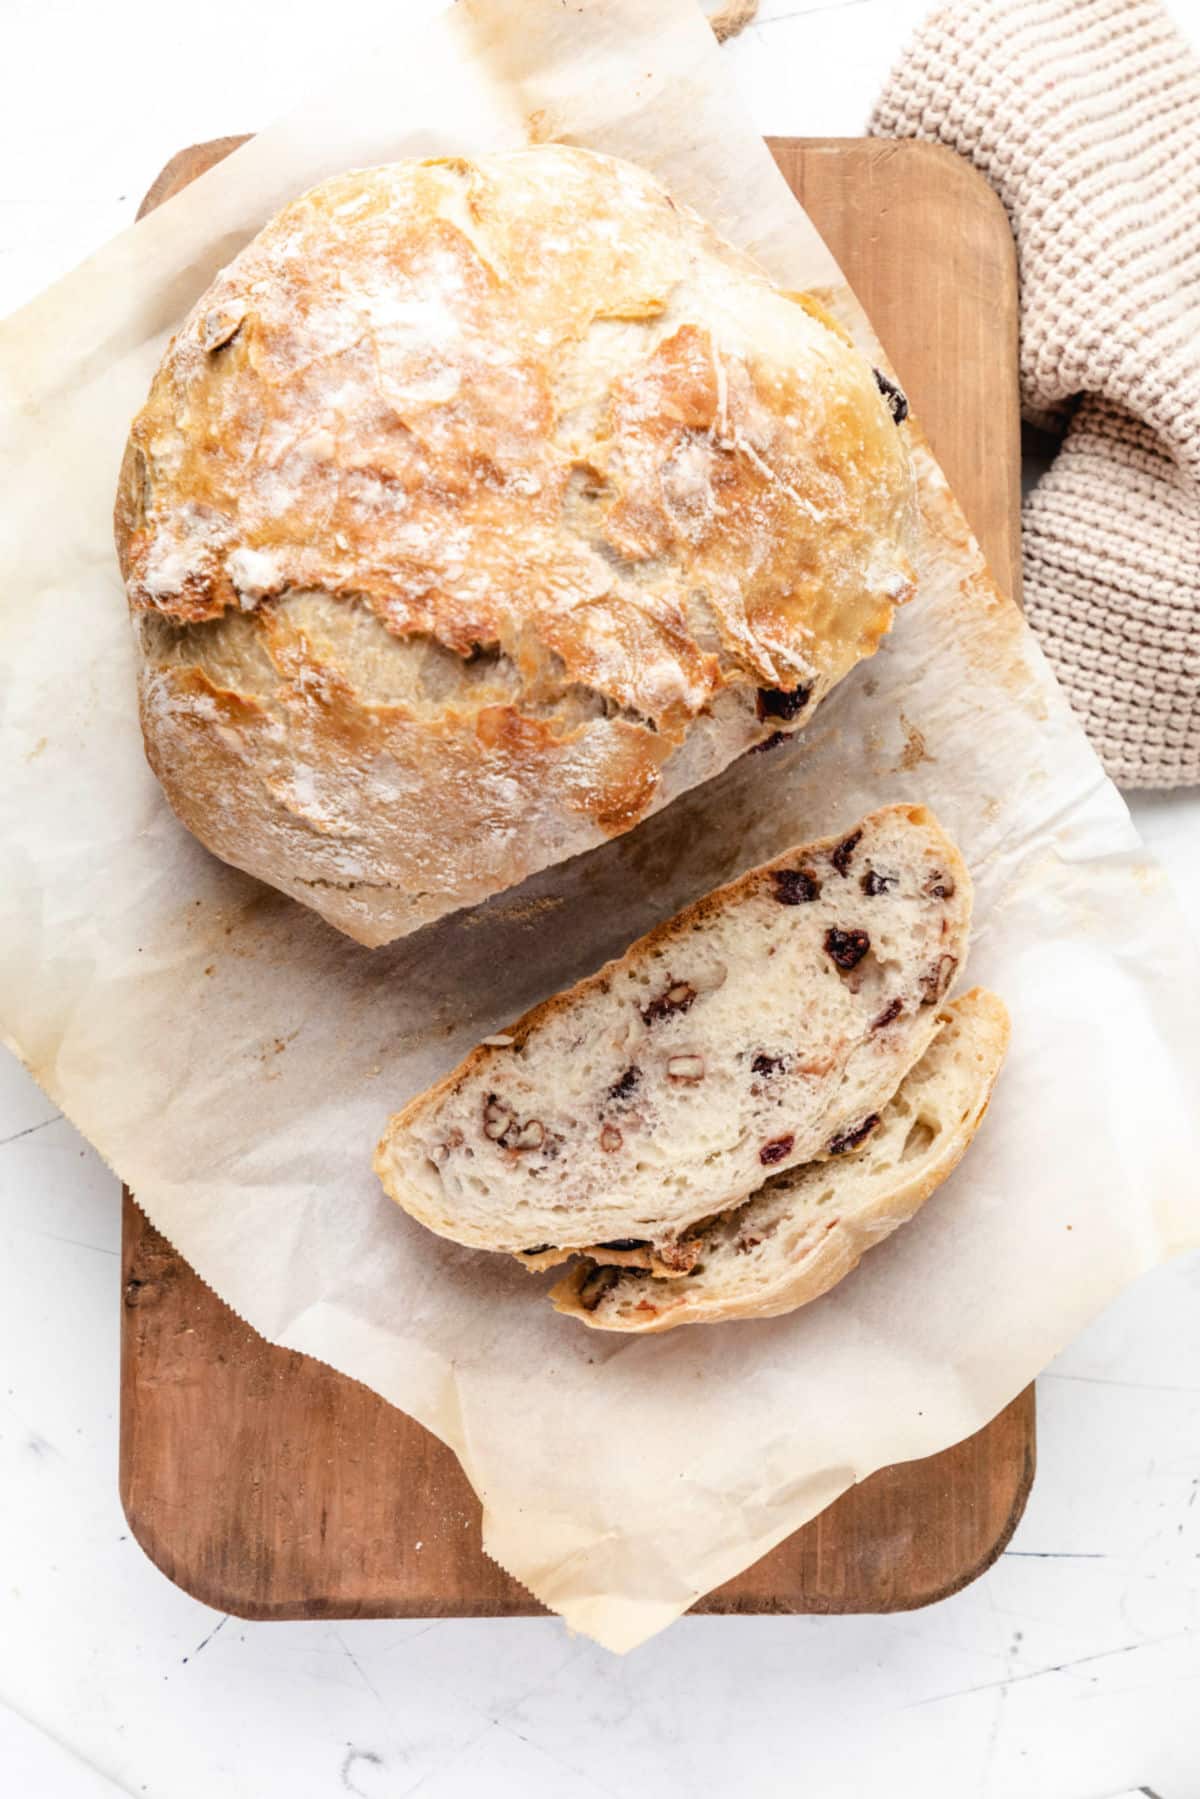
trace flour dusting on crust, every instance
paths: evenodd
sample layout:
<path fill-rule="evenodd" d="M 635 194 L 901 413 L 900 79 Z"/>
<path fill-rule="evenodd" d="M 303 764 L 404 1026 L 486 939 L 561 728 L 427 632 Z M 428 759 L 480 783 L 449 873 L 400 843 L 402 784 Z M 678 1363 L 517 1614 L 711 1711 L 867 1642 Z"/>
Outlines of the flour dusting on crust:
<path fill-rule="evenodd" d="M 776 730 L 799 730 L 831 686 L 875 646 L 912 588 L 913 479 L 907 447 L 865 362 L 816 312 L 795 303 L 642 170 L 583 150 L 546 146 L 504 155 L 409 162 L 337 176 L 289 204 L 220 275 L 176 333 L 130 437 L 117 505 L 117 543 L 133 610 L 162 627 L 141 635 L 147 670 L 187 697 L 210 689 L 221 731 L 192 707 L 144 706 L 151 758 L 175 807 L 209 846 L 364 935 L 362 907 L 322 896 L 322 880 L 341 882 L 351 839 L 361 880 L 377 887 L 368 938 L 379 941 L 617 833 Z M 806 697 L 793 711 L 763 718 L 761 689 Z M 288 760 L 313 771 L 325 798 L 310 806 Z"/>

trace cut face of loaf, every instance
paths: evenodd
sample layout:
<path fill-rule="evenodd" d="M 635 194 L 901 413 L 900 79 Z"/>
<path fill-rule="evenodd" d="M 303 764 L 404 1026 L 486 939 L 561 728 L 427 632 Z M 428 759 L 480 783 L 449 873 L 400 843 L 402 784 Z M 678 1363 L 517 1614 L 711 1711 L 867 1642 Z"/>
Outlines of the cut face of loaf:
<path fill-rule="evenodd" d="M 847 833 L 796 849 L 696 902 L 598 973 L 532 1010 L 507 1032 L 507 1044 L 480 1046 L 445 1080 L 393 1118 L 377 1151 L 376 1168 L 389 1195 L 429 1228 L 462 1243 L 544 1261 L 550 1252 L 605 1247 L 617 1255 L 652 1253 L 665 1269 L 687 1267 L 687 1227 L 743 1201 L 771 1173 L 853 1149 L 876 1127 L 878 1115 L 937 1030 L 937 1007 L 966 957 L 971 898 L 968 873 L 955 847 L 924 808 L 898 806 L 875 812 Z"/>
<path fill-rule="evenodd" d="M 882 1112 L 879 1126 L 862 1146 L 841 1158 L 807 1164 L 769 1180 L 741 1207 L 693 1233 L 697 1259 L 690 1275 L 658 1280 L 643 1272 L 586 1261 L 577 1264 L 549 1295 L 557 1310 L 599 1329 L 649 1334 L 689 1323 L 775 1316 L 817 1299 L 854 1269 L 863 1253 L 909 1219 L 957 1165 L 981 1121 L 1008 1044 L 1010 1021 L 1000 999 L 977 988 L 938 1013 L 938 1034 Z"/>

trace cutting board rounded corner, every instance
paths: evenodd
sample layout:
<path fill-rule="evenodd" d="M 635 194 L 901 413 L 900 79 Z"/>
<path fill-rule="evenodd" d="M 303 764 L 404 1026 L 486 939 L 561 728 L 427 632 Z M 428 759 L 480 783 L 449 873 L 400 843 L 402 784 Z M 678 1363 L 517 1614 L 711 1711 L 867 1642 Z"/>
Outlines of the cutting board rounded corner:
<path fill-rule="evenodd" d="M 168 1536 L 162 1539 L 150 1519 L 141 1512 L 132 1491 L 133 1481 L 132 1470 L 122 1454 L 118 1474 L 118 1492 L 123 1515 L 130 1535 L 150 1563 L 169 1581 L 189 1597 L 217 1612 L 252 1621 L 261 1621 L 268 1616 L 249 1595 L 244 1596 L 236 1591 L 227 1567 L 211 1577 L 207 1568 L 194 1566 L 182 1558 Z"/>

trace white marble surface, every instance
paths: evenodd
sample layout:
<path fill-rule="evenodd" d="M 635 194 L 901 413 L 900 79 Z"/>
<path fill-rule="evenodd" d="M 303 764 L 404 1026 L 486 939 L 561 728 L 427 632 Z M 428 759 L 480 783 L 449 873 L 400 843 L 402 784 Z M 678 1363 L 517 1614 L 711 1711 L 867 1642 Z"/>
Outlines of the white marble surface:
<path fill-rule="evenodd" d="M 129 1538 L 116 1495 L 119 1192 L 105 1168 L 12 1061 L 0 1062 L 0 1793 L 18 1799 L 95 1799 L 121 1792 L 161 1799 L 473 1798 L 521 1794 L 579 1799 L 731 1794 L 960 1799 L 1098 1799 L 1150 1789 L 1162 1799 L 1200 1799 L 1200 1270 L 1194 1257 L 1162 1269 L 1118 1302 L 1040 1380 L 1040 1469 L 1024 1523 L 996 1568 L 960 1596 L 921 1613 L 890 1617 L 688 1620 L 622 1662 L 568 1636 L 557 1621 L 250 1625 L 212 1613 L 168 1584 Z M 126 222 L 158 165 L 182 143 L 260 125 L 303 94 L 338 36 L 369 39 L 384 20 L 416 23 L 431 6 L 319 0 L 209 0 L 204 10 L 179 0 L 3 0 L 5 89 L 0 128 L 0 313 L 20 304 Z M 764 132 L 855 135 L 903 35 L 924 10 L 920 0 L 764 1 L 759 24 L 725 52 Z M 1136 801 L 1134 814 L 1200 924 L 1200 791 Z"/>

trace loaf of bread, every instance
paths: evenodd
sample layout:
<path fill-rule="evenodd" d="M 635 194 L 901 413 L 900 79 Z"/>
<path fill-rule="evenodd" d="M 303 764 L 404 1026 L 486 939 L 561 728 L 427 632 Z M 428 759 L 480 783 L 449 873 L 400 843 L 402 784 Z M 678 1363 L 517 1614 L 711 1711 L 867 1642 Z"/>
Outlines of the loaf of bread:
<path fill-rule="evenodd" d="M 1007 1010 L 994 995 L 977 988 L 939 1011 L 937 1035 L 880 1114 L 879 1124 L 862 1145 L 839 1157 L 810 1162 L 769 1180 L 739 1208 L 696 1228 L 687 1238 L 696 1258 L 688 1275 L 656 1280 L 645 1272 L 591 1260 L 579 1261 L 550 1293 L 556 1309 L 595 1328 L 647 1334 L 694 1323 L 777 1316 L 818 1298 L 850 1273 L 865 1252 L 909 1219 L 956 1167 L 982 1119 L 1009 1040 Z"/>
<path fill-rule="evenodd" d="M 429 1228 L 467 1245 L 519 1254 L 537 1268 L 577 1251 L 679 1273 L 696 1261 L 691 1226 L 744 1201 L 770 1174 L 849 1152 L 875 1133 L 883 1109 L 939 1028 L 939 1004 L 966 958 L 972 888 L 961 857 L 928 810 L 897 805 L 871 814 L 844 835 L 802 846 L 697 901 L 594 975 L 536 1007 L 393 1118 L 377 1151 L 376 1168 L 389 1195 Z"/>
<path fill-rule="evenodd" d="M 217 278 L 174 336 L 129 439 L 116 500 L 115 535 L 139 644 L 141 720 L 149 759 L 179 817 L 215 853 L 299 899 L 362 943 L 378 945 L 619 833 L 772 735 L 801 728 L 832 685 L 875 647 L 913 587 L 914 484 L 899 392 L 865 362 L 813 300 L 776 291 L 760 269 L 640 169 L 582 149 L 546 146 L 479 158 L 414 161 L 337 176 L 286 206 Z"/>

